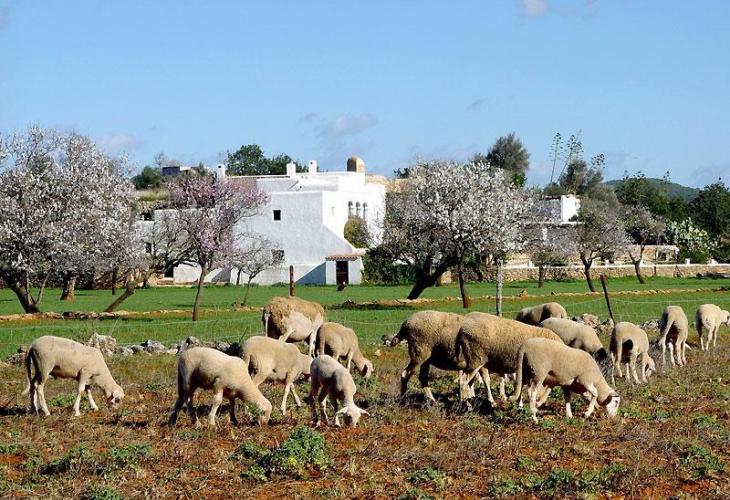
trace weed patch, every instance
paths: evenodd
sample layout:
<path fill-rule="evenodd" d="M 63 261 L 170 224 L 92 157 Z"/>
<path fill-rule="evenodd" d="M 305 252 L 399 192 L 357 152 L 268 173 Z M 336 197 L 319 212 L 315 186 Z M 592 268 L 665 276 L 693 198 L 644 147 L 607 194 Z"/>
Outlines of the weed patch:
<path fill-rule="evenodd" d="M 420 469 L 410 474 L 409 479 L 410 482 L 418 485 L 432 484 L 436 486 L 440 489 L 444 489 L 447 484 L 451 480 L 447 474 L 439 470 L 428 467 L 429 468 Z"/>
<path fill-rule="evenodd" d="M 708 476 L 711 476 L 713 472 L 721 472 L 725 469 L 719 458 L 714 455 L 711 451 L 704 447 L 695 445 L 691 445 L 688 449 L 681 454 L 680 463 L 689 470 L 693 479 L 701 479 Z"/>

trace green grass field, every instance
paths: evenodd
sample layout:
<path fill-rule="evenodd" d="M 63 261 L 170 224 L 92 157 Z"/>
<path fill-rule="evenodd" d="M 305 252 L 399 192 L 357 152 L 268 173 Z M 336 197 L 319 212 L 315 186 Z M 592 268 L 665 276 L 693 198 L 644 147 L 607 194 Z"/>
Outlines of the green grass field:
<path fill-rule="evenodd" d="M 372 414 L 355 429 L 318 428 L 318 434 L 301 433 L 310 423 L 309 408 L 301 407 L 285 417 L 275 408 L 270 426 L 255 427 L 253 416 L 244 417 L 240 427 L 230 426 L 222 406 L 218 428 L 194 428 L 185 414 L 174 429 L 164 425 L 176 395 L 175 355 L 112 357 L 107 362 L 116 379 L 124 386 L 126 397 L 119 410 L 108 409 L 97 391 L 98 412 L 90 412 L 84 401 L 82 418 L 70 416 L 75 390 L 74 382 L 51 380 L 45 390 L 53 415 L 43 418 L 25 414 L 24 368 L 0 363 L 0 497 L 91 498 L 227 498 L 234 495 L 256 498 L 635 498 L 730 498 L 730 355 L 730 332 L 723 326 L 716 350 L 701 353 L 696 332 L 691 328 L 688 367 L 659 369 L 647 385 L 635 386 L 622 379 L 615 385 L 622 398 L 618 419 L 609 422 L 599 409 L 591 419 L 583 419 L 581 398 L 573 398 L 575 419 L 564 419 L 562 397 L 555 390 L 537 425 L 512 403 L 478 404 L 475 412 L 464 412 L 458 404 L 454 374 L 432 369 L 432 385 L 439 403 L 427 404 L 413 379 L 406 400 L 398 399 L 399 376 L 408 359 L 406 347 L 383 348 L 379 337 L 393 332 L 417 307 L 463 312 L 455 285 L 427 290 L 434 302 L 392 304 L 380 309 L 340 308 L 336 304 L 402 298 L 408 292 L 405 287 L 351 287 L 339 293 L 332 287 L 301 287 L 296 294 L 328 305 L 328 318 L 355 328 L 364 354 L 374 362 L 375 375 L 367 381 L 356 375 L 358 403 Z M 260 332 L 260 312 L 238 312 L 230 306 L 243 292 L 235 287 L 206 288 L 202 321 L 191 323 L 188 312 L 195 290 L 182 288 L 140 290 L 123 308 L 139 312 L 166 309 L 186 309 L 182 314 L 140 315 L 105 321 L 46 320 L 0 322 L 0 340 L 3 356 L 43 334 L 62 335 L 84 340 L 94 331 L 115 336 L 123 344 L 150 338 L 172 343 L 191 335 L 206 339 L 234 340 Z M 680 304 L 691 318 L 697 305 L 709 302 L 730 308 L 729 280 L 652 280 L 644 288 L 628 278 L 609 282 L 615 317 L 639 323 L 657 317 L 667 304 Z M 551 293 L 583 292 L 583 282 L 551 283 L 541 291 L 532 283 L 512 283 L 506 288 L 505 315 L 510 317 L 521 307 L 550 300 Z M 81 291 L 73 305 L 54 302 L 57 290 L 51 290 L 44 310 L 102 310 L 111 299 L 108 291 Z M 571 315 L 588 312 L 607 317 L 603 295 L 556 296 Z M 286 287 L 254 288 L 250 305 L 259 307 L 271 296 L 287 294 Z M 281 386 L 265 382 L 260 389 L 277 408 L 282 394 Z M 2 289 L 0 303 L 3 312 L 19 312 L 14 298 Z M 474 297 L 494 294 L 491 285 L 477 283 L 469 288 Z M 494 311 L 493 299 L 476 299 L 471 310 Z M 212 395 L 204 390 L 196 399 L 201 416 L 207 409 Z M 616 292 L 640 289 L 680 289 L 669 293 L 620 294 Z M 306 395 L 309 382 L 300 382 L 299 395 Z M 515 297 L 524 289 L 532 296 Z"/>

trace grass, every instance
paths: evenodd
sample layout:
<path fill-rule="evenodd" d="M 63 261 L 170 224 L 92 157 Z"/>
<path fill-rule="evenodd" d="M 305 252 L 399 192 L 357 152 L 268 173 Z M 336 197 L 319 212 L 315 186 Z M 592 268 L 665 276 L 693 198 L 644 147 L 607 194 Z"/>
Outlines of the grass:
<path fill-rule="evenodd" d="M 127 395 L 121 407 L 112 411 L 98 394 L 99 412 L 82 407 L 83 417 L 73 418 L 69 406 L 75 394 L 74 381 L 50 380 L 46 387 L 47 400 L 57 402 L 48 418 L 25 415 L 23 366 L 0 364 L 0 497 L 26 496 L 96 498 L 194 497 L 221 494 L 254 497 L 426 498 L 533 497 L 537 498 L 678 497 L 730 498 L 728 474 L 730 455 L 730 330 L 721 328 L 717 350 L 700 352 L 696 332 L 691 331 L 687 367 L 659 369 L 648 385 L 635 387 L 620 380 L 617 389 L 623 397 L 618 420 L 608 421 L 599 409 L 591 420 L 582 419 L 583 401 L 573 398 L 575 419 L 565 420 L 562 397 L 551 397 L 537 426 L 512 404 L 479 405 L 477 411 L 465 415 L 459 408 L 453 374 L 432 370 L 433 387 L 439 404 L 427 405 L 413 380 L 406 401 L 398 399 L 399 376 L 407 361 L 407 347 L 387 348 L 380 344 L 380 336 L 393 333 L 414 308 L 403 306 L 378 310 L 329 308 L 328 317 L 352 326 L 361 338 L 361 348 L 376 366 L 374 376 L 367 383 L 356 374 L 357 402 L 372 414 L 353 429 L 309 428 L 309 408 L 296 408 L 285 418 L 275 408 L 270 426 L 256 427 L 255 416 L 239 411 L 240 427 L 229 425 L 225 403 L 221 409 L 218 428 L 193 428 L 185 414 L 174 429 L 164 424 L 176 396 L 174 355 L 118 357 L 109 359 L 110 369 Z M 259 312 L 238 312 L 225 305 L 240 290 L 226 287 L 206 289 L 208 301 L 202 323 L 192 324 L 186 316 L 142 316 L 110 321 L 53 321 L 0 323 L 0 338 L 7 353 L 42 333 L 67 335 L 83 339 L 93 331 L 113 334 L 123 343 L 150 338 L 173 342 L 192 334 L 201 338 L 238 337 L 259 331 Z M 687 288 L 670 294 L 616 295 L 613 300 L 615 316 L 637 322 L 657 318 L 665 304 L 679 304 L 691 315 L 698 304 L 709 302 L 730 307 L 729 292 L 693 291 L 701 287 L 729 286 L 727 281 L 673 280 L 649 283 L 648 288 Z M 602 296 L 559 297 L 571 314 L 590 312 L 606 317 Z M 174 301 L 193 294 L 189 289 L 145 290 L 148 309 L 171 308 Z M 344 292 L 361 294 L 361 300 L 397 296 L 404 288 L 350 287 Z M 329 305 L 343 302 L 343 295 L 323 287 L 297 287 L 301 297 L 321 297 Z M 264 383 L 261 389 L 277 408 L 284 390 L 280 385 Z M 459 301 L 444 300 L 417 306 L 462 312 Z M 511 312 L 545 298 L 508 299 L 504 309 Z M 285 293 L 285 287 L 255 289 L 255 303 L 262 304 L 270 293 Z M 201 413 L 207 413 L 211 392 L 203 392 L 195 399 Z M 610 280 L 611 291 L 633 288 L 629 280 Z M 511 296 L 526 288 L 532 295 L 534 283 L 511 284 Z M 583 283 L 551 284 L 551 291 L 564 292 Z M 492 300 L 475 301 L 474 310 L 493 310 Z M 435 290 L 442 298 L 459 293 L 454 286 Z M 489 287 L 471 286 L 473 296 Z M 102 292 L 89 292 L 101 305 Z M 309 387 L 305 381 L 297 391 L 306 394 Z"/>

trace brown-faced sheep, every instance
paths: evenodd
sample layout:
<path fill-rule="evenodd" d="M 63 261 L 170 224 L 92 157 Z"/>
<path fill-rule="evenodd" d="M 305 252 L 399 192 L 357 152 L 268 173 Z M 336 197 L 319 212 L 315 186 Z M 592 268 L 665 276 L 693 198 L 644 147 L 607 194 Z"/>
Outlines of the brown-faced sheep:
<path fill-rule="evenodd" d="M 713 304 L 705 304 L 698 307 L 695 317 L 695 325 L 700 338 L 701 346 L 701 350 L 709 350 L 711 344 L 716 348 L 717 334 L 720 326 L 724 323 L 730 327 L 730 312 L 723 310 L 719 307 Z M 705 342 L 703 335 L 703 327 L 707 332 L 707 342 Z"/>
<path fill-rule="evenodd" d="M 308 351 L 311 357 L 314 353 L 316 332 L 326 319 L 324 308 L 318 303 L 304 300 L 297 297 L 274 297 L 267 302 L 262 311 L 262 320 L 264 331 L 268 337 L 277 338 L 283 341 L 290 342 L 306 341 L 308 345 Z"/>
<path fill-rule="evenodd" d="M 682 366 L 686 364 L 686 355 L 688 332 L 689 329 L 688 320 L 682 308 L 678 306 L 666 306 L 659 321 L 659 327 L 660 333 L 658 341 L 661 347 L 662 355 L 662 363 L 666 365 L 666 359 L 665 355 L 667 344 L 669 347 L 671 364 L 675 365 L 674 355 L 676 351 L 676 364 Z"/>
<path fill-rule="evenodd" d="M 550 302 L 530 307 L 523 308 L 516 315 L 515 320 L 529 325 L 536 326 L 546 319 L 551 317 L 562 318 L 568 318 L 567 312 L 563 306 L 556 302 Z"/>
<path fill-rule="evenodd" d="M 29 393 L 31 411 L 38 414 L 39 408 L 46 416 L 50 414 L 45 398 L 44 387 L 49 377 L 69 379 L 75 379 L 78 383 L 77 395 L 73 407 L 75 416 L 80 416 L 80 399 L 85 392 L 92 410 L 99 410 L 91 394 L 91 385 L 97 385 L 103 390 L 109 405 L 114 407 L 124 398 L 124 391 L 114 380 L 99 349 L 81 344 L 69 339 L 51 336 L 44 336 L 35 340 L 30 346 L 25 358 L 25 364 L 28 384 L 23 394 Z"/>
<path fill-rule="evenodd" d="M 543 386 L 547 387 L 562 386 L 566 407 L 566 418 L 572 418 L 570 400 L 572 392 L 589 396 L 589 405 L 585 414 L 586 419 L 593 413 L 596 403 L 605 408 L 609 417 L 614 417 L 620 403 L 620 397 L 607 383 L 596 362 L 587 352 L 558 343 L 545 338 L 531 338 L 523 343 L 518 354 L 516 392 L 511 398 L 514 402 L 520 397 L 523 384 L 529 385 L 528 390 L 532 419 L 537 423 L 537 397 L 543 390 Z"/>
<path fill-rule="evenodd" d="M 338 360 L 345 358 L 347 370 L 350 370 L 353 363 L 362 376 L 366 378 L 370 377 L 373 371 L 373 365 L 371 361 L 364 357 L 359 347 L 358 337 L 352 329 L 337 323 L 331 322 L 325 322 L 319 329 L 317 335 L 317 350 L 318 355 L 327 354 Z"/>
<path fill-rule="evenodd" d="M 631 380 L 632 373 L 636 384 L 641 383 L 635 368 L 638 360 L 641 366 L 641 382 L 646 382 L 648 376 L 656 370 L 655 362 L 649 354 L 649 341 L 646 332 L 635 324 L 628 322 L 619 322 L 614 325 L 610 341 L 610 351 L 614 364 L 614 368 L 611 376 L 613 385 L 615 380 L 613 371 L 617 370 L 620 377 L 624 377 L 621 368 L 621 363 L 626 363 L 627 377 Z"/>

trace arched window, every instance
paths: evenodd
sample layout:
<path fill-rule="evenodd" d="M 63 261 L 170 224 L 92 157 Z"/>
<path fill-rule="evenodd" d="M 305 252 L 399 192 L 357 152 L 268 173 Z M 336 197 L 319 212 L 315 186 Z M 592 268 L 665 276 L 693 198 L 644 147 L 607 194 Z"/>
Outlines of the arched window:
<path fill-rule="evenodd" d="M 367 220 L 368 216 L 368 207 L 367 203 L 363 203 L 363 213 L 362 215 L 364 220 Z"/>
<path fill-rule="evenodd" d="M 348 202 L 348 217 L 350 217 L 350 218 L 354 216 L 354 206 L 352 201 Z"/>
<path fill-rule="evenodd" d="M 362 208 L 360 202 L 357 202 L 356 205 L 356 213 L 357 217 L 362 218 Z"/>

